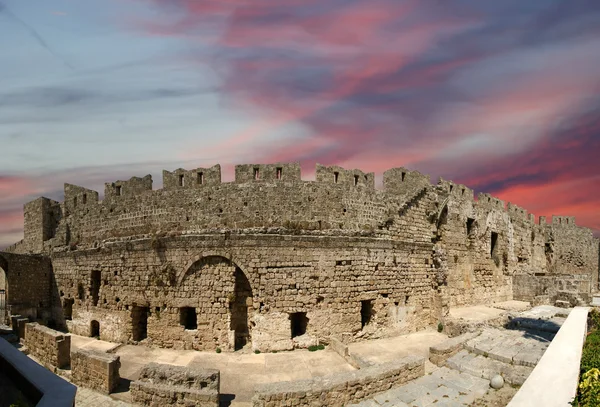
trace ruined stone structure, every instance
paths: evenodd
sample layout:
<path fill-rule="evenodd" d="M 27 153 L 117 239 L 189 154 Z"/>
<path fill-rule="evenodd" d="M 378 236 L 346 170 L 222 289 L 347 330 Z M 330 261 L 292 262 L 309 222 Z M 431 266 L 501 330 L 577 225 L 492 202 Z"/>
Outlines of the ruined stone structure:
<path fill-rule="evenodd" d="M 451 307 L 517 299 L 541 303 L 587 303 L 598 285 L 598 241 L 589 229 L 578 227 L 572 217 L 554 216 L 549 224 L 542 216 L 538 221 L 523 209 L 486 194 L 475 195 L 468 187 L 443 180 L 432 186 L 428 176 L 399 167 L 383 173 L 383 188 L 377 190 L 373 173 L 316 165 L 316 181 L 302 181 L 299 164 L 236 165 L 234 182 L 221 182 L 221 166 L 163 172 L 163 189 L 153 190 L 151 176 L 107 183 L 101 202 L 98 192 L 65 183 L 63 203 L 42 197 L 25 205 L 25 238 L 0 254 L 0 267 L 6 272 L 7 300 L 12 312 L 81 334 L 117 342 L 141 342 L 160 347 L 205 350 L 235 350 L 250 345 L 254 350 L 269 351 L 305 347 L 339 334 L 347 341 L 416 331 L 439 322 Z"/>

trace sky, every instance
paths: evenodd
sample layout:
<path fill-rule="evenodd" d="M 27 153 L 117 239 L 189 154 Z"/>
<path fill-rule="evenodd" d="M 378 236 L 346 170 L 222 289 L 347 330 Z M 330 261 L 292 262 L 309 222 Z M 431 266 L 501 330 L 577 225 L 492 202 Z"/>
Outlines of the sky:
<path fill-rule="evenodd" d="M 23 204 L 40 196 L 61 200 L 65 181 L 103 192 L 103 183 L 152 173 L 155 188 L 161 188 L 161 169 L 208 167 L 220 162 L 224 181 L 232 181 L 235 163 L 301 162 L 304 180 L 314 179 L 315 163 L 375 172 L 379 181 L 385 169 L 402 166 L 429 174 L 436 183 L 439 176 L 520 205 L 536 215 L 568 215 L 600 235 L 600 4 L 596 0 L 317 0 L 0 0 L 0 248 L 23 238 Z"/>

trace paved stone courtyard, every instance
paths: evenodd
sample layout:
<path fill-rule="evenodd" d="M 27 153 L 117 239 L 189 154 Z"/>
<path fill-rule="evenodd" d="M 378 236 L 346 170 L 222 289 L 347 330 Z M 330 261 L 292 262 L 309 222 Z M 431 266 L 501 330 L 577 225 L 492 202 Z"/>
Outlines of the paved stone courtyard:
<path fill-rule="evenodd" d="M 483 328 L 479 335 L 467 341 L 461 351 L 447 360 L 446 366 L 439 368 L 428 361 L 426 365 L 426 375 L 405 385 L 390 390 L 352 406 L 357 407 L 378 407 L 467 406 L 492 391 L 488 381 L 496 374 L 501 374 L 508 385 L 519 386 L 524 382 L 543 354 L 568 313 L 565 309 L 547 306 L 541 306 L 522 312 L 513 312 L 509 324 L 512 329 L 488 326 Z M 250 353 L 221 353 L 173 350 L 131 345 L 121 345 L 85 337 L 72 335 L 72 347 L 105 351 L 110 350 L 121 357 L 121 376 L 128 381 L 136 380 L 142 367 L 149 361 L 184 366 L 197 366 L 220 369 L 221 373 L 222 406 L 250 407 L 255 386 L 262 383 L 297 380 L 325 376 L 333 373 L 354 370 L 344 359 L 331 349 L 314 352 L 303 350 L 288 352 L 254 354 Z M 428 356 L 429 347 L 443 342 L 448 337 L 431 329 L 403 336 L 354 343 L 349 346 L 350 353 L 369 364 L 379 364 L 409 355 Z M 98 406 L 111 407 L 125 407 L 131 405 L 131 399 L 126 387 L 108 397 L 85 388 L 79 388 L 76 401 L 78 407 Z M 493 309 L 476 308 L 468 310 L 457 310 L 454 314 L 468 320 L 479 322 L 496 319 L 500 314 Z"/>

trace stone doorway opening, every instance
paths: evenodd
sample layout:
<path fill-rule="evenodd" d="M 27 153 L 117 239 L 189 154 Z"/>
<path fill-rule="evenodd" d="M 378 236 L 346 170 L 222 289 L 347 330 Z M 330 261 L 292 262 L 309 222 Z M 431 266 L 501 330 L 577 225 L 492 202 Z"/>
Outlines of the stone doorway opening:
<path fill-rule="evenodd" d="M 291 330 L 291 337 L 294 338 L 306 334 L 308 324 L 309 320 L 306 315 L 306 312 L 298 312 L 290 314 Z"/>
<path fill-rule="evenodd" d="M 90 326 L 90 337 L 95 337 L 99 338 L 100 336 L 100 323 L 96 320 L 92 320 Z"/>
<path fill-rule="evenodd" d="M 0 266 L 0 323 L 6 323 L 8 315 L 7 308 L 8 310 L 7 301 L 7 284 L 8 286 L 6 274 L 3 268 Z"/>
<path fill-rule="evenodd" d="M 135 341 L 140 341 L 147 338 L 147 324 L 149 309 L 148 307 L 133 306 L 131 315 L 132 317 L 132 339 Z"/>
<path fill-rule="evenodd" d="M 364 300 L 362 301 L 361 302 L 361 328 L 363 328 L 371 322 L 374 313 L 373 308 L 373 301 L 371 300 Z"/>
<path fill-rule="evenodd" d="M 73 305 L 75 300 L 72 298 L 65 298 L 63 301 L 63 309 L 64 319 L 67 320 L 72 320 L 72 313 Z"/>
<path fill-rule="evenodd" d="M 248 316 L 249 314 L 249 309 L 252 305 L 252 290 L 249 281 L 241 269 L 236 267 L 235 273 L 234 296 L 233 301 L 230 302 L 231 320 L 231 324 L 230 328 L 234 333 L 234 350 L 240 350 L 251 341 L 251 335 Z"/>

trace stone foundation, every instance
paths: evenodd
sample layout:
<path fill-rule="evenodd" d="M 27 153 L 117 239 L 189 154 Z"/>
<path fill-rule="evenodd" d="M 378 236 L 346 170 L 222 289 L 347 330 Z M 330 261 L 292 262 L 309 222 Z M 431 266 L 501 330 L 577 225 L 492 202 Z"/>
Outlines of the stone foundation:
<path fill-rule="evenodd" d="M 352 403 L 357 403 L 376 394 L 424 375 L 425 371 L 425 359 L 417 356 L 410 356 L 405 358 L 352 372 L 346 372 L 324 377 L 292 382 L 269 383 L 258 387 L 252 401 L 252 407 L 285 407 L 289 406 L 300 407 L 304 406 L 311 407 L 321 406 L 336 407 L 342 407 Z"/>
<path fill-rule="evenodd" d="M 24 345 L 28 347 L 30 354 L 36 358 L 39 362 L 50 369 L 61 368 L 67 368 L 70 364 L 70 355 L 71 337 L 67 334 L 63 333 L 35 323 L 29 323 L 25 325 L 25 334 Z"/>
<path fill-rule="evenodd" d="M 160 364 L 150 363 L 141 370 L 139 379 L 131 384 L 130 390 L 133 402 L 144 406 L 159 407 L 169 406 L 188 407 L 219 407 L 220 371 L 212 369 L 200 369 Z"/>
<path fill-rule="evenodd" d="M 71 354 L 71 360 L 72 382 L 77 385 L 92 389 L 107 394 L 114 392 L 118 385 L 120 378 L 119 372 L 120 364 L 120 357 L 115 355 L 91 350 L 79 349 Z"/>

